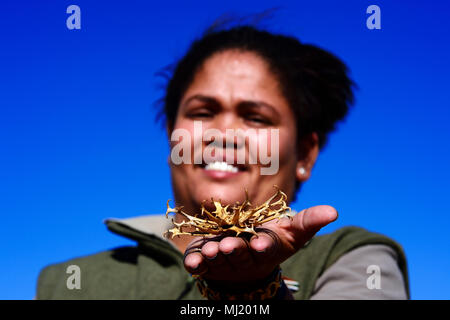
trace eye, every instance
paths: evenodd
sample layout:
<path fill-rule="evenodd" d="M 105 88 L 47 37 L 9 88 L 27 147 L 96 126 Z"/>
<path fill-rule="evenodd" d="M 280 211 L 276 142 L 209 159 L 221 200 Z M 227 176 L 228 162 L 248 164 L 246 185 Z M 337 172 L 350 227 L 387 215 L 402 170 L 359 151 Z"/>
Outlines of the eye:
<path fill-rule="evenodd" d="M 259 125 L 268 125 L 266 126 L 272 125 L 272 122 L 268 119 L 265 117 L 258 114 L 250 114 L 245 117 L 245 120 L 254 124 Z"/>
<path fill-rule="evenodd" d="M 214 113 L 211 111 L 207 109 L 201 108 L 202 109 L 197 109 L 189 111 L 186 115 L 190 118 L 199 119 L 205 119 L 214 116 Z"/>
<path fill-rule="evenodd" d="M 202 118 L 213 116 L 210 113 L 202 112 L 198 113 L 194 113 L 190 115 L 193 117 Z"/>

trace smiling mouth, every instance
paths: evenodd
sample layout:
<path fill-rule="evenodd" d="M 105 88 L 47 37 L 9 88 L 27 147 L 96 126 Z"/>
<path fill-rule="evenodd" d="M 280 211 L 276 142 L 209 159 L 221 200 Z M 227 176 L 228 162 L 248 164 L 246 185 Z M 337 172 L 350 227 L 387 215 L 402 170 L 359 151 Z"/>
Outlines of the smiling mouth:
<path fill-rule="evenodd" d="M 226 162 L 222 161 L 213 161 L 215 162 L 207 163 L 209 164 L 204 163 L 200 165 L 201 168 L 207 171 L 216 171 L 223 172 L 236 173 L 240 172 L 247 171 L 247 169 L 245 165 L 237 164 L 230 164 Z"/>

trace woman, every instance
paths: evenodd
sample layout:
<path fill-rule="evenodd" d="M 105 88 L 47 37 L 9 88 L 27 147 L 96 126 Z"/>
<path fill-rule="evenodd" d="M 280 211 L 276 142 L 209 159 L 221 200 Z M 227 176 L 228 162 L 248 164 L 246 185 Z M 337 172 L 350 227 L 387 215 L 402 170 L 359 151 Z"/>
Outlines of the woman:
<path fill-rule="evenodd" d="M 186 54 L 176 65 L 167 87 L 164 102 L 164 110 L 169 138 L 180 132 L 193 139 L 171 139 L 172 151 L 180 142 L 184 148 L 178 156 L 190 161 L 174 161 L 173 153 L 169 160 L 176 204 L 192 215 L 200 212 L 202 204 L 209 210 L 214 210 L 214 203 L 206 200 L 213 198 L 230 205 L 244 202 L 246 189 L 252 205 L 264 203 L 274 192 L 276 186 L 286 194 L 287 203 L 291 203 L 302 184 L 308 180 L 320 150 L 337 122 L 344 118 L 353 99 L 352 84 L 344 64 L 332 54 L 311 45 L 304 45 L 294 38 L 270 33 L 250 26 L 242 26 L 224 30 L 210 30 L 200 39 L 194 42 Z M 343 228 L 331 234 L 313 237 L 321 228 L 337 219 L 337 211 L 329 206 L 316 206 L 295 214 L 292 219 L 284 218 L 266 223 L 253 235 L 204 238 L 187 234 L 167 239 L 161 239 L 160 217 L 119 220 L 107 219 L 107 226 L 112 231 L 137 241 L 138 246 L 120 248 L 50 266 L 41 271 L 37 298 L 120 299 L 327 299 L 405 299 L 409 297 L 406 263 L 401 247 L 389 238 L 357 228 Z M 267 142 L 268 153 L 277 164 L 273 174 L 261 174 L 270 164 L 261 161 L 251 164 L 249 158 L 253 156 L 250 145 Z M 81 289 L 69 289 L 66 270 L 69 265 L 77 265 L 81 271 Z M 226 135 L 228 129 L 244 132 L 252 129 L 255 134 L 240 138 Z M 216 129 L 214 138 L 196 135 L 196 128 L 200 123 L 203 130 Z M 236 155 L 239 150 L 244 150 L 246 162 L 237 164 Z M 201 152 L 214 143 L 216 152 L 209 153 L 210 158 Z M 371 269 L 381 271 L 381 278 L 373 277 L 367 273 Z M 174 220 L 178 224 L 187 219 L 178 212 Z M 276 135 L 266 138 L 267 130 L 275 130 Z M 194 160 L 200 154 L 201 161 Z"/>

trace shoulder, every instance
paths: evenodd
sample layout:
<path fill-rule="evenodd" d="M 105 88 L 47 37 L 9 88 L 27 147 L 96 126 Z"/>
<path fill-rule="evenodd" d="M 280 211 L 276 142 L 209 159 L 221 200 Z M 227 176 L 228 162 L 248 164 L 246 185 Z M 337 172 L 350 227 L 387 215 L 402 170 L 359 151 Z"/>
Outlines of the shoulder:
<path fill-rule="evenodd" d="M 354 249 L 344 254 L 340 257 L 320 275 L 315 284 L 314 292 L 312 294 L 311 299 L 389 299 L 408 299 L 408 293 L 404 276 L 398 265 L 399 257 L 396 251 L 390 246 L 383 244 L 367 244 Z"/>
<path fill-rule="evenodd" d="M 93 254 L 75 258 L 62 262 L 48 265 L 41 270 L 39 274 L 37 286 L 37 299 L 46 299 L 59 298 L 64 299 L 73 297 L 76 298 L 88 297 L 95 287 L 101 286 L 104 287 L 122 277 L 131 278 L 137 262 L 139 253 L 137 247 L 129 246 L 125 246 L 104 251 Z M 73 281 L 73 278 L 79 276 L 83 281 L 81 282 L 82 290 L 75 290 L 70 288 L 68 282 Z"/>
<path fill-rule="evenodd" d="M 310 244 L 311 250 L 315 251 L 320 248 L 321 250 L 327 249 L 329 253 L 325 267 L 326 268 L 335 263 L 342 255 L 347 253 L 362 246 L 373 245 L 384 245 L 392 249 L 398 257 L 400 264 L 404 263 L 406 268 L 406 259 L 403 248 L 398 242 L 387 236 L 382 234 L 370 231 L 360 227 L 348 226 L 339 229 L 331 233 L 315 237 Z"/>
<path fill-rule="evenodd" d="M 395 267 L 398 272 L 404 280 L 406 292 L 409 292 L 406 259 L 403 249 L 396 241 L 380 233 L 372 232 L 360 227 L 349 226 L 341 228 L 333 232 L 315 237 L 293 256 L 284 263 L 283 270 L 286 270 L 288 277 L 297 278 L 300 283 L 303 283 L 303 287 L 298 293 L 296 298 L 303 299 L 309 299 L 317 289 L 317 282 L 324 273 L 338 262 L 355 261 L 365 264 L 370 263 L 370 256 L 379 256 L 381 260 L 385 261 L 389 260 L 394 261 Z M 344 259 L 345 256 L 350 259 Z"/>

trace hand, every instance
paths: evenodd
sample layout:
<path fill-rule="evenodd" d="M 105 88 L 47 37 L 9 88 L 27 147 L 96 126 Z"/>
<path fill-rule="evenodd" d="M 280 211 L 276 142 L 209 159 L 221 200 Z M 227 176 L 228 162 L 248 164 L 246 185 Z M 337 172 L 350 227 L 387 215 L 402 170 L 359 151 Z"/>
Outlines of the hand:
<path fill-rule="evenodd" d="M 263 225 L 263 230 L 259 231 L 257 236 L 252 236 L 248 241 L 241 237 L 203 238 L 192 241 L 186 249 L 187 254 L 184 260 L 184 265 L 188 272 L 194 275 L 202 275 L 203 279 L 219 281 L 234 286 L 243 285 L 263 279 L 269 275 L 277 266 L 299 250 L 323 227 L 336 220 L 338 216 L 337 212 L 333 207 L 322 205 L 303 210 L 297 214 L 292 219 L 286 218 L 275 220 Z"/>

